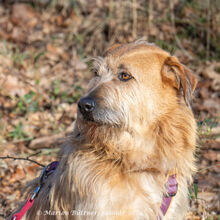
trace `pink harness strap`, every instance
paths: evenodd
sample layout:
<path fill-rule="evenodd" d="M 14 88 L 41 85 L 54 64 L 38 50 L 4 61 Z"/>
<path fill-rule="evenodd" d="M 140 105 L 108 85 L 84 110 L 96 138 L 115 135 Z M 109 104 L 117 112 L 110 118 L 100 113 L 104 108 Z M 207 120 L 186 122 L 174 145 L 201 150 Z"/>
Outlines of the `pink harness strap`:
<path fill-rule="evenodd" d="M 178 187 L 178 184 L 176 178 L 176 174 L 171 174 L 173 175 L 169 175 L 168 180 L 166 184 L 167 191 L 167 195 L 165 196 L 164 197 L 161 205 L 160 208 L 163 215 L 164 216 L 165 216 L 170 206 L 174 196 L 176 195 Z"/>

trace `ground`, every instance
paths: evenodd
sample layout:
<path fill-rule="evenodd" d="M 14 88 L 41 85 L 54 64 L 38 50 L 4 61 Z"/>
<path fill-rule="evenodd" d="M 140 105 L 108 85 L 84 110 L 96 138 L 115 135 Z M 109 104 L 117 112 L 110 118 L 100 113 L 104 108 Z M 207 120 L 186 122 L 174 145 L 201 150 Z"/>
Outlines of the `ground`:
<path fill-rule="evenodd" d="M 8 158 L 0 159 L 0 219 L 4 219 L 16 206 L 23 194 L 21 190 L 27 182 L 39 175 L 41 169 L 40 165 L 30 161 L 31 159 L 43 165 L 55 160 L 60 145 L 68 134 L 72 131 L 74 121 L 76 117 L 76 103 L 86 87 L 90 75 L 91 57 L 101 55 L 108 46 L 115 42 L 128 42 L 143 37 L 147 40 L 154 43 L 175 55 L 194 72 L 199 81 L 192 104 L 198 126 L 197 156 L 198 172 L 193 185 L 189 187 L 189 194 L 191 206 L 187 219 L 198 220 L 202 219 L 213 220 L 220 220 L 220 124 L 219 120 L 220 112 L 220 48 L 218 41 L 220 34 L 220 9 L 217 3 L 211 0 L 204 1 L 199 4 L 195 1 L 154 1 L 150 0 L 102 1 L 95 0 L 83 1 L 47 1 L 35 0 L 25 4 L 18 1 L 0 1 L 0 152 L 1 157 L 9 156 L 18 158 L 22 160 Z"/>

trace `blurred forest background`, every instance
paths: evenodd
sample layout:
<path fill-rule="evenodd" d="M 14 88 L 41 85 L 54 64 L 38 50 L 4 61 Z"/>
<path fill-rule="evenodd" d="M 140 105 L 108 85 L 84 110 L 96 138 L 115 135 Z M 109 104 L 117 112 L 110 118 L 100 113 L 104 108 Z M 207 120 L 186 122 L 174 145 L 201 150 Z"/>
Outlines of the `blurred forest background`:
<path fill-rule="evenodd" d="M 198 173 L 195 177 L 194 184 L 189 188 L 190 208 L 187 219 L 198 220 L 202 219 L 213 220 L 220 220 L 220 114 L 220 0 L 99 0 L 32 0 L 27 1 L 11 0 L 0 0 L 0 156 L 0 219 L 4 219 L 22 198 L 21 190 L 26 182 L 38 176 L 42 166 L 27 160 L 33 160 L 45 165 L 56 159 L 59 145 L 72 130 L 74 121 L 76 117 L 76 102 L 83 93 L 90 76 L 91 57 L 103 54 L 106 48 L 116 42 L 130 42 L 143 37 L 175 55 L 196 74 L 199 81 L 192 106 L 198 123 Z M 22 160 L 6 158 L 11 156 Z"/>

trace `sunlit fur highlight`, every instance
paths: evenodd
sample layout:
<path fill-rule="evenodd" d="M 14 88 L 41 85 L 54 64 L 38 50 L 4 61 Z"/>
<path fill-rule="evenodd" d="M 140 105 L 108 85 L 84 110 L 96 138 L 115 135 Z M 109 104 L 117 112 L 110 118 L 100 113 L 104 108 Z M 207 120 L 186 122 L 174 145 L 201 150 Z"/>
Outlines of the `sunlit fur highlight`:
<path fill-rule="evenodd" d="M 171 84 L 162 80 L 168 74 L 163 71 L 164 62 L 170 54 L 153 45 L 140 41 L 135 43 L 114 46 L 108 49 L 104 58 L 98 58 L 95 63 L 96 76 L 92 80 L 85 96 L 93 95 L 98 100 L 99 110 L 94 117 L 94 122 L 84 120 L 82 115 L 78 112 L 75 128 L 73 133 L 61 150 L 59 166 L 53 175 L 49 177 L 46 183 L 40 192 L 33 206 L 24 218 L 37 220 L 44 219 L 122 219 L 138 219 L 155 220 L 161 215 L 160 205 L 166 192 L 165 186 L 167 175 L 170 170 L 177 169 L 178 191 L 166 216 L 161 218 L 167 220 L 173 219 L 177 220 L 184 219 L 188 206 L 188 199 L 187 186 L 192 180 L 192 175 L 196 169 L 194 157 L 196 134 L 196 124 L 192 113 L 178 90 L 174 89 Z M 96 215 L 55 215 L 44 215 L 45 210 L 60 211 L 82 210 L 96 212 Z M 118 78 L 118 66 L 126 66 L 126 71 L 130 71 L 135 78 L 127 82 L 121 82 Z M 109 211 L 122 213 L 118 215 L 102 216 Z M 43 214 L 37 215 L 40 209 Z M 51 184 L 51 189 L 47 188 Z"/>

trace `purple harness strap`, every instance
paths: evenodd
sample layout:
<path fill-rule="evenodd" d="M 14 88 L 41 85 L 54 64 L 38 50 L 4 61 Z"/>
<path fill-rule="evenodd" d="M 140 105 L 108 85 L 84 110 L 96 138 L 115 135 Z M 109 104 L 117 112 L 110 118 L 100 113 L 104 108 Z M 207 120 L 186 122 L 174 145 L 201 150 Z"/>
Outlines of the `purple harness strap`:
<path fill-rule="evenodd" d="M 161 211 L 163 215 L 164 216 L 165 216 L 168 210 L 168 209 L 170 206 L 174 196 L 176 195 L 178 187 L 178 184 L 176 178 L 176 174 L 171 174 L 173 175 L 169 175 L 168 180 L 166 184 L 167 191 L 167 195 L 164 196 L 162 203 L 160 207 Z"/>

